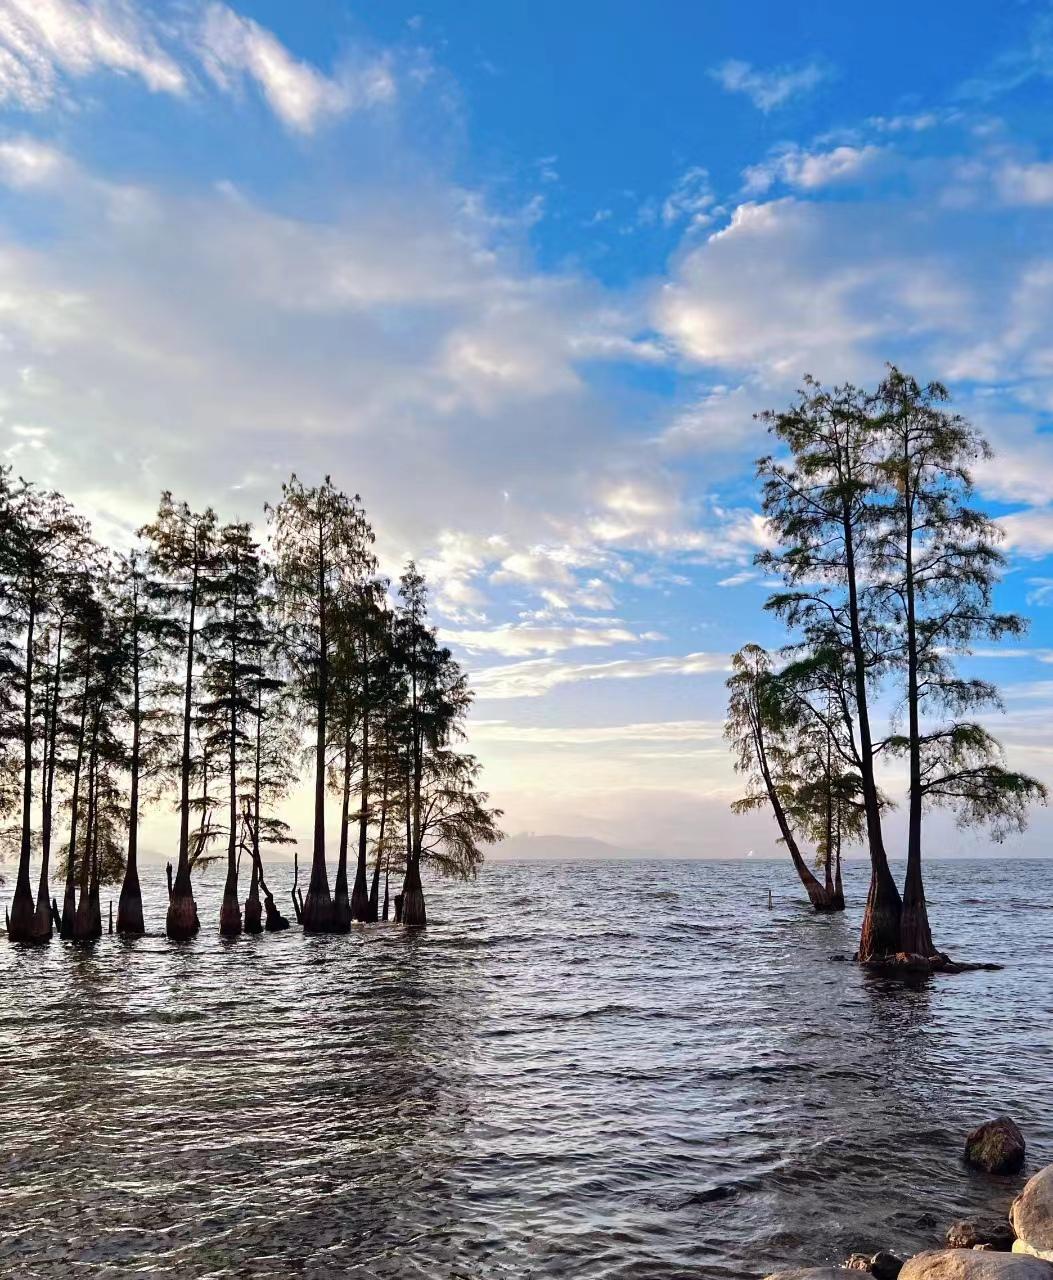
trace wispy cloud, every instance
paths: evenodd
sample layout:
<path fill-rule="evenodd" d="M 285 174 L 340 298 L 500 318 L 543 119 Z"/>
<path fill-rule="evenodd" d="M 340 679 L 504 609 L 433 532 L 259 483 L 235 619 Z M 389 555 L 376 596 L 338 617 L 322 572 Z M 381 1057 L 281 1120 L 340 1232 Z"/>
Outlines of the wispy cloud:
<path fill-rule="evenodd" d="M 745 94 L 760 111 L 768 112 L 814 90 L 818 85 L 830 78 L 830 68 L 816 60 L 797 65 L 784 66 L 768 70 L 756 68 L 748 62 L 732 58 L 711 69 L 709 73 L 726 91 Z"/>
<path fill-rule="evenodd" d="M 291 129 L 309 134 L 325 119 L 346 114 L 352 110 L 391 100 L 395 95 L 395 82 L 386 63 L 381 59 L 332 79 L 305 61 L 296 59 L 270 31 L 220 3 L 211 3 L 205 11 L 200 31 L 200 51 L 204 65 L 216 84 L 226 91 L 234 90 L 245 77 L 256 84 L 277 116 Z"/>
<path fill-rule="evenodd" d="M 685 676 L 713 674 L 730 670 L 730 662 L 726 655 L 702 652 L 683 655 L 639 659 L 620 659 L 602 663 L 567 663 L 548 658 L 538 659 L 482 670 L 473 675 L 472 684 L 477 696 L 481 700 L 539 697 L 562 685 L 575 682 L 616 679 L 627 680 L 664 676 Z"/>
<path fill-rule="evenodd" d="M 521 725 L 505 721 L 484 721 L 472 722 L 471 737 L 473 742 L 494 742 L 532 745 L 579 746 L 649 742 L 708 742 L 721 740 L 723 732 L 723 723 L 719 721 L 694 720 L 659 722 L 636 722 L 616 725 L 559 727 Z"/>
<path fill-rule="evenodd" d="M 151 91 L 180 95 L 187 90 L 187 77 L 177 61 L 163 50 L 147 24 L 130 6 L 98 0 L 0 0 L 0 101 L 39 112 L 61 93 L 66 80 L 79 80 L 101 70 L 138 77 Z"/>

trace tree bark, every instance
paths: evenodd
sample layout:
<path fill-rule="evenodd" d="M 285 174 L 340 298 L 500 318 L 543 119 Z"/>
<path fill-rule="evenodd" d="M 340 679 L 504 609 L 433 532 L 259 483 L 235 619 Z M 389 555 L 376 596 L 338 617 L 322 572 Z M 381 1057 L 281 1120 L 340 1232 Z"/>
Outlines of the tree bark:
<path fill-rule="evenodd" d="M 11 906 L 8 930 L 9 940 L 15 942 L 38 942 L 50 939 L 50 922 L 45 933 L 41 931 L 38 921 L 30 881 L 30 870 L 32 835 L 33 769 L 33 692 L 34 656 L 33 651 L 37 610 L 37 594 L 35 580 L 31 579 L 30 585 L 24 675 L 23 752 L 23 777 L 22 822 L 19 862 L 15 888 Z"/>
<path fill-rule="evenodd" d="M 853 674 L 860 743 L 860 768 L 871 868 L 871 878 L 860 936 L 858 959 L 863 962 L 895 953 L 899 945 L 901 901 L 899 892 L 889 867 L 882 834 L 880 798 L 875 776 L 873 741 L 870 723 L 866 677 L 866 658 L 861 627 L 855 559 L 855 542 L 850 500 L 847 488 L 842 503 L 842 529 L 845 548 Z M 842 475 L 842 486 L 846 486 L 853 477 Z"/>
<path fill-rule="evenodd" d="M 61 689 L 62 649 L 64 617 L 60 615 L 57 634 L 54 687 L 49 710 L 45 699 L 47 722 L 45 738 L 45 762 L 42 783 L 42 843 L 41 864 L 36 907 L 36 931 L 42 937 L 50 938 L 52 934 L 52 920 L 49 881 L 49 870 L 53 822 L 53 794 L 57 752 L 58 710 Z"/>
<path fill-rule="evenodd" d="M 237 754 L 238 741 L 237 686 L 238 655 L 236 637 L 238 624 L 237 593 L 238 589 L 235 584 L 231 617 L 230 676 L 229 695 L 231 700 L 228 754 L 229 815 L 227 871 L 220 911 L 219 929 L 222 937 L 237 937 L 242 933 L 242 918 L 239 898 L 237 842 L 238 820 Z M 234 573 L 236 583 L 241 564 L 235 556 Z"/>
<path fill-rule="evenodd" d="M 351 901 L 351 918 L 355 921 L 367 921 L 369 917 L 369 895 L 367 883 L 368 803 L 370 772 L 369 701 L 369 658 L 368 639 L 363 631 L 362 638 L 362 689 L 363 699 L 358 850 L 355 881 Z"/>
<path fill-rule="evenodd" d="M 347 864 L 348 860 L 350 803 L 352 760 L 352 741 L 349 718 L 345 723 L 343 759 L 343 783 L 341 797 L 340 834 L 338 864 L 333 896 L 333 927 L 336 932 L 349 932 L 352 920 L 352 910 L 348 892 Z"/>
<path fill-rule="evenodd" d="M 318 671 L 313 851 L 311 873 L 307 895 L 300 914 L 304 932 L 329 932 L 334 928 L 332 899 L 330 893 L 325 853 L 326 724 L 329 674 L 323 518 L 320 514 L 318 530 L 319 655 Z"/>
<path fill-rule="evenodd" d="M 183 719 L 183 731 L 180 790 L 180 828 L 178 858 L 175 880 L 170 897 L 166 920 L 166 933 L 169 938 L 176 941 L 186 941 L 195 936 L 198 926 L 197 912 L 192 890 L 189 850 L 190 808 L 191 740 L 192 706 L 196 615 L 200 566 L 199 532 L 195 529 L 194 554 L 189 609 Z"/>
<path fill-rule="evenodd" d="M 901 914 L 900 949 L 906 953 L 930 957 L 936 953 L 928 918 L 922 873 L 922 793 L 916 596 L 913 553 L 914 522 L 913 517 L 913 490 L 911 486 L 908 442 L 904 437 L 904 507 L 906 514 L 905 545 L 905 587 L 908 689 L 909 788 L 907 867 Z"/>
<path fill-rule="evenodd" d="M 118 905 L 116 931 L 119 936 L 142 936 L 145 931 L 141 890 L 137 865 L 137 846 L 141 757 L 140 643 L 137 586 L 133 586 L 132 649 L 132 742 L 130 766 L 130 794 L 128 812 L 128 834 L 126 864 Z"/>

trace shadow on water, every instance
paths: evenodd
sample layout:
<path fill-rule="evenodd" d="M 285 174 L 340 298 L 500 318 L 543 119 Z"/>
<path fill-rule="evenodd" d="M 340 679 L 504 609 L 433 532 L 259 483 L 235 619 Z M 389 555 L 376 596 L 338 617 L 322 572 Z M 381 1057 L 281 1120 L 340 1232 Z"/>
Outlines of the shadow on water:
<path fill-rule="evenodd" d="M 998 863 L 934 865 L 937 938 L 959 955 L 1014 963 L 1009 970 L 894 984 L 829 957 L 853 952 L 859 912 L 818 918 L 799 901 L 781 864 L 642 862 L 494 866 L 477 886 L 440 886 L 428 900 L 434 923 L 423 933 L 357 925 L 346 938 L 306 937 L 297 931 L 222 942 L 214 933 L 222 873 L 198 880 L 203 933 L 190 944 L 171 945 L 162 934 L 37 949 L 0 948 L 0 1060 L 4 1062 L 0 1275 L 201 1276 L 549 1277 L 616 1280 L 754 1278 L 780 1265 L 819 1264 L 853 1250 L 927 1245 L 954 1216 L 1004 1207 L 1020 1180 L 984 1179 L 961 1164 L 961 1138 L 978 1119 L 1009 1109 L 1026 1129 L 1034 1164 L 1053 1160 L 1053 1132 L 1044 1094 L 1053 1069 L 1049 1022 L 1052 960 L 1039 907 L 1001 905 Z M 1028 863 L 1029 903 L 1053 900 L 1053 865 Z M 146 901 L 148 924 L 164 929 L 163 876 Z"/>

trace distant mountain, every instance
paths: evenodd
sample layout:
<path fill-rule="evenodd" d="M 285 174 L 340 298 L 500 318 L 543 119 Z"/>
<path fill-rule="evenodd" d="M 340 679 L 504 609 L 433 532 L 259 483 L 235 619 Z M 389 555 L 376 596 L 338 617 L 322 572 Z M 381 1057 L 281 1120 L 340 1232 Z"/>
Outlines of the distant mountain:
<path fill-rule="evenodd" d="M 493 849 L 487 851 L 487 860 L 496 861 L 515 859 L 553 859 L 557 860 L 629 858 L 648 855 L 646 852 L 629 849 L 592 837 L 580 837 L 558 834 L 540 834 L 522 832 L 507 837 Z"/>

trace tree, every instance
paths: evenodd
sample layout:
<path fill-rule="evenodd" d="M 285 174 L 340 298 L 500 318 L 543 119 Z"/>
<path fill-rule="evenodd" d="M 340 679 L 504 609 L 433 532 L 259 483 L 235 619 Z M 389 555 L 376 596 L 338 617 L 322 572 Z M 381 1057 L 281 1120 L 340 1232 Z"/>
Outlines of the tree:
<path fill-rule="evenodd" d="M 167 490 L 162 496 L 156 518 L 140 531 L 148 543 L 148 563 L 160 594 L 166 601 L 169 620 L 178 628 L 185 656 L 182 696 L 182 743 L 179 768 L 180 787 L 179 802 L 180 822 L 177 871 L 167 913 L 166 930 L 170 939 L 187 940 L 196 934 L 199 924 L 192 890 L 190 836 L 192 741 L 198 630 L 207 599 L 210 577 L 215 568 L 216 516 L 211 508 L 195 514 L 186 502 L 177 502 Z"/>
<path fill-rule="evenodd" d="M 969 712 L 1000 706 L 997 691 L 989 682 L 959 676 L 953 656 L 966 653 L 975 639 L 994 641 L 1022 634 L 1027 624 L 1017 615 L 995 612 L 991 596 L 1005 563 L 998 546 L 1002 533 L 988 516 L 973 506 L 972 463 L 990 457 L 990 448 L 968 421 L 946 408 L 950 393 L 940 383 L 921 384 L 891 366 L 875 397 L 873 429 L 879 447 L 875 465 L 882 489 L 875 522 L 874 563 L 889 618 L 889 634 L 898 637 L 894 665 L 905 686 L 906 733 L 892 736 L 889 749 L 905 754 L 908 762 L 908 835 L 900 950 L 928 957 L 937 954 L 929 925 L 922 873 L 922 821 L 925 804 L 948 805 L 965 825 L 990 825 L 997 840 L 1009 829 L 1023 829 L 1030 803 L 1046 800 L 1046 788 L 1033 777 L 1005 768 L 999 743 L 980 723 L 958 718 Z"/>
<path fill-rule="evenodd" d="M 766 607 L 801 633 L 803 646 L 814 653 L 836 653 L 852 694 L 843 706 L 844 728 L 859 773 L 871 866 L 871 878 L 860 941 L 859 958 L 865 962 L 899 950 L 901 898 L 887 861 L 875 761 L 885 745 L 873 735 L 869 693 L 888 668 L 890 644 L 877 586 L 866 574 L 875 535 L 875 441 L 869 427 L 868 399 L 854 387 L 844 386 L 828 391 L 809 378 L 796 401 L 786 412 L 762 414 L 772 434 L 791 450 L 788 464 L 766 456 L 757 465 L 763 484 L 763 510 L 777 547 L 759 554 L 757 563 L 781 576 L 789 589 L 772 595 Z"/>
<path fill-rule="evenodd" d="M 44 911 L 37 910 L 30 883 L 30 868 L 33 836 L 34 752 L 37 712 L 34 683 L 39 630 L 55 607 L 60 583 L 66 578 L 70 560 L 78 554 L 88 535 L 86 524 L 58 493 L 39 490 L 23 479 L 12 485 L 5 479 L 0 526 L 0 574 L 2 578 L 6 628 L 21 635 L 22 642 L 16 689 L 21 695 L 21 723 L 22 808 L 18 871 L 10 913 L 9 938 L 13 941 L 35 942 L 50 939 L 52 930 L 47 881 L 42 879 L 37 896 L 43 895 Z"/>
<path fill-rule="evenodd" d="M 271 512 L 277 602 L 281 618 L 283 650 L 290 669 L 292 687 L 305 714 L 314 722 L 314 815 L 311 875 L 302 915 L 303 928 L 310 932 L 330 932 L 336 925 L 325 857 L 325 800 L 327 775 L 328 715 L 332 692 L 332 619 L 334 600 L 339 601 L 350 563 L 362 548 L 366 525 L 359 501 L 337 490 L 328 477 L 320 486 L 305 487 L 294 474 L 284 486 L 282 500 Z"/>
<path fill-rule="evenodd" d="M 464 675 L 448 649 L 441 647 L 427 621 L 427 589 L 423 578 L 411 560 L 399 581 L 400 608 L 395 623 L 395 641 L 406 684 L 406 864 L 403 892 L 403 923 L 410 927 L 423 927 L 428 923 L 420 871 L 428 834 L 430 789 L 441 785 L 445 772 L 443 755 L 453 738 L 464 733 L 461 726 L 471 704 L 471 695 Z M 462 784 L 471 781 L 471 773 L 460 776 Z"/>
<path fill-rule="evenodd" d="M 760 645 L 748 644 L 732 656 L 732 673 L 727 682 L 729 695 L 725 734 L 735 754 L 735 769 L 747 779 L 748 793 L 731 806 L 735 812 L 744 813 L 769 805 L 796 871 L 813 907 L 819 912 L 843 908 L 830 873 L 833 845 L 829 838 L 825 846 L 826 884 L 816 878 L 801 850 L 794 829 L 799 825 L 812 835 L 815 798 L 804 790 L 819 778 L 827 795 L 834 793 L 832 759 L 825 772 L 809 777 L 801 772 L 799 753 L 802 737 L 809 748 L 818 739 L 815 723 L 800 715 L 799 704 L 775 674 L 769 654 Z M 816 762 L 809 750 L 810 763 L 825 765 L 825 757 Z M 805 724 L 804 732 L 793 732 Z"/>
<path fill-rule="evenodd" d="M 116 616 L 122 633 L 128 666 L 126 715 L 130 734 L 129 759 L 129 789 L 125 870 L 118 905 L 116 933 L 128 936 L 140 936 L 145 930 L 138 866 L 138 838 L 143 778 L 162 768 L 167 744 L 166 732 L 169 720 L 165 706 L 170 689 L 165 675 L 181 644 L 181 628 L 164 610 L 166 592 L 160 591 L 148 571 L 145 555 L 137 548 L 118 557 L 115 574 Z"/>
<path fill-rule="evenodd" d="M 220 935 L 237 936 L 243 931 L 238 881 L 242 795 L 250 787 L 258 735 L 251 730 L 259 693 L 262 616 L 263 567 L 250 524 L 236 523 L 223 526 L 217 539 L 214 571 L 210 585 L 211 616 L 200 632 L 205 656 L 205 684 L 210 698 L 201 706 L 201 721 L 210 756 L 225 759 L 228 806 L 227 837 L 227 871 L 220 914 Z"/>

